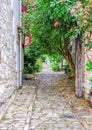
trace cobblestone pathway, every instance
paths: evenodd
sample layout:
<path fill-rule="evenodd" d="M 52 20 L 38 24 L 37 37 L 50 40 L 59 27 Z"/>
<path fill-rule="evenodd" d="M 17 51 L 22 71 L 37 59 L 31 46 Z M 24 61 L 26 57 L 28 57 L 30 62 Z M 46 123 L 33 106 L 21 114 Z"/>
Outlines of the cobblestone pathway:
<path fill-rule="evenodd" d="M 59 73 L 51 72 L 53 71 L 48 72 L 44 70 L 42 73 L 40 73 L 36 74 L 36 78 L 35 81 L 24 81 L 24 87 L 18 91 L 16 96 L 4 117 L 2 119 L 0 123 L 0 130 L 92 130 L 92 110 L 86 102 L 82 99 L 77 99 L 74 95 L 74 89 L 71 84 L 63 73 L 57 72 Z"/>

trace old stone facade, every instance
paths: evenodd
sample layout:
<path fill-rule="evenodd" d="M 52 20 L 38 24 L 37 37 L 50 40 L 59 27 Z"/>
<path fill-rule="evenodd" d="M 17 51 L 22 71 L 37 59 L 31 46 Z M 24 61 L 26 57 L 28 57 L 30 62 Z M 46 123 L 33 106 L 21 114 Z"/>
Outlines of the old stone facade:
<path fill-rule="evenodd" d="M 90 79 L 91 76 L 92 78 L 92 71 L 87 71 L 87 66 L 86 65 L 89 61 L 90 59 L 92 62 L 92 49 L 89 50 L 87 46 L 84 45 L 86 44 L 90 41 L 92 41 L 92 34 L 90 35 L 89 31 L 87 34 L 86 32 L 84 39 L 82 43 L 82 81 L 83 93 L 83 97 L 87 100 L 89 100 L 89 96 L 90 90 L 92 86 L 92 84 L 89 79 Z M 72 57 L 73 59 L 75 64 L 75 50 L 76 52 L 75 45 L 75 40 L 72 44 L 72 51 L 71 55 L 72 53 Z"/>
<path fill-rule="evenodd" d="M 86 44 L 90 41 L 92 41 L 92 35 L 91 37 L 90 33 L 86 33 L 85 38 L 85 42 L 83 48 L 83 81 L 84 93 L 85 99 L 87 99 L 88 100 L 91 87 L 92 87 L 92 85 L 89 79 L 90 79 L 91 76 L 92 78 L 92 71 L 87 71 L 87 67 L 86 64 L 91 60 L 92 62 L 92 49 L 89 50 L 88 47 L 85 47 L 85 43 Z"/>
<path fill-rule="evenodd" d="M 2 0 L 2 2 L 0 4 L 0 113 L 1 113 L 1 109 L 5 109 L 6 104 L 7 106 L 8 99 L 10 99 L 15 90 L 18 85 L 19 79 L 18 74 L 19 76 L 19 50 L 20 52 L 19 47 L 20 47 L 18 43 L 17 42 L 17 27 L 20 23 L 20 0 Z M 1 115 L 0 116 L 1 118 Z"/>

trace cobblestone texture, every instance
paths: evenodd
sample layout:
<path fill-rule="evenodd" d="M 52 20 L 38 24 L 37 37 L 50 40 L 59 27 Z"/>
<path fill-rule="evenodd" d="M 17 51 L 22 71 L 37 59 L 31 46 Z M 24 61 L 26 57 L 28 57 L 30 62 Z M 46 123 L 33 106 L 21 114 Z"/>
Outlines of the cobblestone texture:
<path fill-rule="evenodd" d="M 67 78 L 62 72 L 58 72 L 58 73 L 50 71 L 51 72 L 45 71 L 41 73 L 36 74 L 36 79 L 31 81 L 24 81 L 24 87 L 17 92 L 15 99 L 12 103 L 7 112 L 3 118 L 0 123 L 0 130 L 92 130 L 92 110 L 89 106 L 89 104 L 82 99 L 79 99 L 75 97 L 74 93 L 74 89 L 70 82 Z"/>

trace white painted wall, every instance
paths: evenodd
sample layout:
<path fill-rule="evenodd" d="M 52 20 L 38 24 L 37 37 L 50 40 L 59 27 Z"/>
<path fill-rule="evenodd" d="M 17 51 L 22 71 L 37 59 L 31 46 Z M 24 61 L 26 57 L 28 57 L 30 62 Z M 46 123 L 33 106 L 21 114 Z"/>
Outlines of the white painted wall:
<path fill-rule="evenodd" d="M 20 24 L 20 0 L 11 0 L 11 6 L 13 13 L 13 26 L 12 24 L 13 28 L 14 44 L 14 50 L 16 54 L 16 64 L 17 78 L 17 84 L 19 87 L 19 44 L 17 42 L 17 34 L 16 36 L 17 32 L 17 26 L 21 25 Z"/>
<path fill-rule="evenodd" d="M 13 26 L 12 24 L 13 28 L 14 44 L 14 50 L 16 54 L 16 64 L 17 78 L 17 84 L 18 86 L 22 86 L 22 77 L 23 63 L 23 56 L 22 41 L 22 34 L 20 40 L 20 44 L 17 43 L 17 34 L 16 36 L 17 32 L 17 26 L 22 26 L 21 19 L 21 8 L 22 0 L 12 0 L 14 1 L 11 0 L 11 6 L 13 13 Z"/>

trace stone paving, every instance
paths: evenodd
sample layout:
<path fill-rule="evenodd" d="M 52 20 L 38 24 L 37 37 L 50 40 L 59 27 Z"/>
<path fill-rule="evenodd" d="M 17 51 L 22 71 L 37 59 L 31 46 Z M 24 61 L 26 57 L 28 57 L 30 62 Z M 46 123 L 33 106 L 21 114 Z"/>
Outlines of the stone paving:
<path fill-rule="evenodd" d="M 43 72 L 39 73 L 36 74 L 36 79 L 34 80 L 28 81 L 24 81 L 24 85 L 22 89 L 18 90 L 14 100 L 7 111 L 5 115 L 2 119 L 0 123 L 0 130 L 92 130 L 92 110 L 89 106 L 89 104 L 82 99 L 79 99 L 75 97 L 74 92 L 74 88 L 70 81 L 68 80 L 66 76 L 63 72 L 59 72 L 47 71 L 44 70 Z"/>

